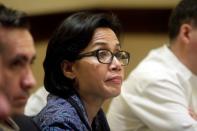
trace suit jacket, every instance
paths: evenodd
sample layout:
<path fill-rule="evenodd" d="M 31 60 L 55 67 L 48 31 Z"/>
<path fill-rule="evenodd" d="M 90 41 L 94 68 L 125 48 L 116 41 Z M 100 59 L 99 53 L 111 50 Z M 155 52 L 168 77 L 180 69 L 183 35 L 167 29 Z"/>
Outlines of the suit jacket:
<path fill-rule="evenodd" d="M 13 119 L 18 126 L 19 126 L 20 130 L 21 131 L 40 131 L 40 130 L 36 124 L 34 122 L 31 117 L 23 115 L 17 115 L 13 117 Z"/>

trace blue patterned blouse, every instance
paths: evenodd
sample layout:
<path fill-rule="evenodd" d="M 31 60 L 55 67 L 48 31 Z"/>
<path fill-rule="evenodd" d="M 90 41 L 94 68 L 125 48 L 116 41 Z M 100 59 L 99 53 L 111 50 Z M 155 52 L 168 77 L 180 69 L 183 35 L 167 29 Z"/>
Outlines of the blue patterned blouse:
<path fill-rule="evenodd" d="M 74 95 L 66 99 L 50 94 L 48 97 L 47 105 L 44 108 L 38 115 L 33 118 L 36 123 L 41 129 L 43 131 L 108 131 L 110 130 L 104 114 L 101 108 L 96 117 L 95 118 L 91 127 L 88 124 L 88 119 L 87 114 L 82 102 L 78 96 Z"/>

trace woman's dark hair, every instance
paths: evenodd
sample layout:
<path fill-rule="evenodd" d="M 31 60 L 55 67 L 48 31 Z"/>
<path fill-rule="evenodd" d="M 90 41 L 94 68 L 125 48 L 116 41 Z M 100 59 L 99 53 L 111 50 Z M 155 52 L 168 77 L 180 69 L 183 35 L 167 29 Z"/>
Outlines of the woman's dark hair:
<path fill-rule="evenodd" d="M 101 27 L 105 27 L 109 28 L 113 30 L 119 39 L 121 26 L 118 19 L 117 18 L 113 13 L 105 12 L 92 12 L 84 11 L 82 12 L 75 13 L 66 19 L 65 19 L 59 27 L 55 32 L 49 42 L 46 53 L 46 56 L 43 64 L 45 73 L 44 80 L 44 85 L 47 91 L 48 91 L 53 94 L 60 96 L 68 96 L 73 93 L 74 89 L 73 87 L 74 81 L 64 76 L 61 69 L 61 64 L 63 60 L 67 60 L 71 62 L 74 62 L 79 54 L 80 53 L 87 47 L 92 38 L 94 32 L 97 28 Z"/>
<path fill-rule="evenodd" d="M 170 18 L 169 23 L 169 38 L 172 40 L 176 38 L 179 32 L 181 25 L 185 23 L 191 23 L 195 25 L 197 25 L 197 0 L 181 0 L 180 2 L 173 11 Z"/>

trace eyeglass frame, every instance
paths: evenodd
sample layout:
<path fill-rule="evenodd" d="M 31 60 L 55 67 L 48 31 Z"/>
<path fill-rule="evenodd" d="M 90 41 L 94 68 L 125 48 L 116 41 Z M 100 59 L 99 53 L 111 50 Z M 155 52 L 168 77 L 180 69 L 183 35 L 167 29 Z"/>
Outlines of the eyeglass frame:
<path fill-rule="evenodd" d="M 95 56 L 99 62 L 99 63 L 106 64 L 111 64 L 113 60 L 114 56 L 116 57 L 118 61 L 120 61 L 116 56 L 116 54 L 121 53 L 119 52 L 123 52 L 126 53 L 128 57 L 128 61 L 127 64 L 123 65 L 125 64 L 121 64 L 121 66 L 127 66 L 129 64 L 130 60 L 130 53 L 126 51 L 124 51 L 122 50 L 115 53 L 112 53 L 110 50 L 106 49 L 98 49 L 93 51 L 80 54 L 77 56 L 77 60 L 82 59 L 84 57 L 88 57 Z M 111 56 L 110 62 L 108 63 L 104 63 L 100 61 L 99 56 L 99 51 L 101 51 L 102 50 L 110 52 Z"/>

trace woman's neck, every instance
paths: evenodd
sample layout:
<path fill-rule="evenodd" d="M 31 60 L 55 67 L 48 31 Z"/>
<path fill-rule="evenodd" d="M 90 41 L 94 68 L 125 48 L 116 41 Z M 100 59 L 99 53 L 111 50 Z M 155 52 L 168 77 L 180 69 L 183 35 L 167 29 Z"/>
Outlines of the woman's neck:
<path fill-rule="evenodd" d="M 86 96 L 84 97 L 82 97 L 82 99 L 84 103 L 85 108 L 87 113 L 89 124 L 91 125 L 94 119 L 102 105 L 104 101 L 104 100 L 99 99 L 95 99 L 95 97 L 88 96 L 90 97 Z"/>

